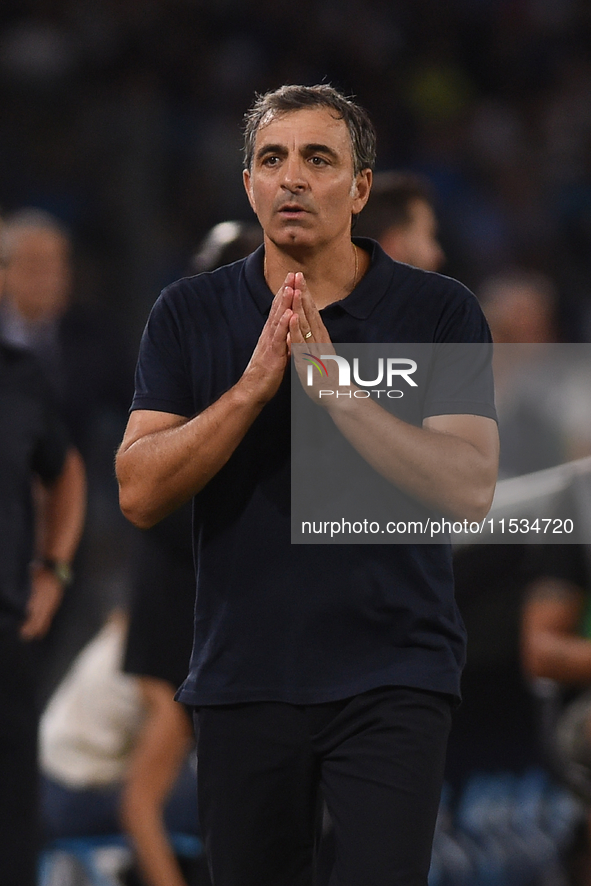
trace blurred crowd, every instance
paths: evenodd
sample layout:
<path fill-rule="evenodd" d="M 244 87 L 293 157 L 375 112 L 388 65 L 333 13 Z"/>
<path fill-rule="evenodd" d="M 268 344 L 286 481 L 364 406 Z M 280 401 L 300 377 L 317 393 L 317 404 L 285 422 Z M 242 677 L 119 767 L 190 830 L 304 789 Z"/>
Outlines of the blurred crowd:
<path fill-rule="evenodd" d="M 144 540 L 126 525 L 118 511 L 111 457 L 122 433 L 133 388 L 133 363 L 139 332 L 160 289 L 174 279 L 236 259 L 259 245 L 260 230 L 242 225 L 252 217 L 241 184 L 241 119 L 254 94 L 285 82 L 329 82 L 357 96 L 377 124 L 379 169 L 373 195 L 355 233 L 376 238 L 393 258 L 459 278 L 479 296 L 497 343 L 590 342 L 591 330 L 591 7 L 583 0 L 412 0 L 302 0 L 297 9 L 264 0 L 145 0 L 103 0 L 89 5 L 66 0 L 7 0 L 0 7 L 0 210 L 3 216 L 2 257 L 6 265 L 0 295 L 0 331 L 3 341 L 33 350 L 88 473 L 88 514 L 71 585 L 43 645 L 37 704 L 43 707 L 84 645 L 123 607 L 125 627 L 113 649 L 114 668 L 158 678 L 126 638 L 129 612 L 137 634 L 149 634 L 148 616 L 138 619 L 133 593 L 157 579 L 169 555 L 181 562 L 178 584 L 191 585 L 188 511 Z M 525 545 L 457 552 L 458 599 L 471 636 L 463 697 L 450 747 L 447 785 L 459 797 L 478 770 L 524 772 L 541 764 L 567 784 L 563 766 L 551 769 L 533 685 L 540 678 L 582 686 L 591 684 L 591 633 L 579 628 L 590 588 L 586 555 L 570 551 L 533 566 Z M 444 806 L 435 846 L 433 884 L 478 883 L 476 855 L 454 840 Z M 547 446 L 537 462 L 504 464 L 504 477 L 544 468 L 590 453 L 589 433 L 578 435 L 575 450 L 559 448 L 542 413 L 533 419 Z M 170 709 L 160 705 L 162 686 L 149 681 L 130 688 L 134 742 L 149 711 L 170 725 Z M 576 814 L 553 792 L 554 830 L 536 821 L 535 855 L 545 839 L 558 851 Z M 563 671 L 546 651 L 564 634 L 586 640 L 574 679 L 564 663 L 573 649 L 557 649 Z M 190 743 L 190 729 L 181 716 L 169 789 Z M 464 804 L 464 836 L 485 826 L 471 794 Z M 564 886 L 558 867 L 544 878 L 533 862 L 526 883 Z M 494 819 L 496 809 L 488 782 L 477 797 Z M 129 830 L 134 828 L 133 806 L 145 801 L 132 793 L 124 802 Z M 168 696 L 182 678 L 182 664 L 169 665 Z M 539 804 L 547 783 L 532 778 L 526 787 Z M 554 595 L 536 582 L 541 574 L 552 577 Z M 509 860 L 494 882 L 511 883 Z M 46 727 L 64 743 L 59 717 Z M 591 789 L 570 778 L 587 804 Z M 519 791 L 513 783 L 503 796 L 514 802 Z M 49 775 L 60 774 L 60 762 L 48 764 Z M 158 803 L 167 790 L 157 786 Z"/>
<path fill-rule="evenodd" d="M 591 190 L 591 60 L 591 10 L 585 0 L 416 0 L 394 3 L 383 0 L 303 0 L 295 15 L 289 5 L 259 0 L 222 0 L 214 4 L 193 0 L 108 0 L 82 5 L 71 0 L 6 0 L 0 10 L 0 161 L 0 204 L 6 211 L 32 204 L 54 212 L 76 232 L 81 292 L 117 307 L 137 335 L 155 292 L 183 269 L 186 254 L 211 226 L 222 219 L 251 217 L 240 182 L 241 118 L 254 93 L 288 82 L 328 82 L 357 96 L 378 126 L 378 169 L 408 167 L 432 181 L 448 264 L 445 271 L 474 288 L 489 274 L 512 264 L 526 264 L 551 274 L 560 294 L 560 316 L 567 341 L 588 336 Z"/>

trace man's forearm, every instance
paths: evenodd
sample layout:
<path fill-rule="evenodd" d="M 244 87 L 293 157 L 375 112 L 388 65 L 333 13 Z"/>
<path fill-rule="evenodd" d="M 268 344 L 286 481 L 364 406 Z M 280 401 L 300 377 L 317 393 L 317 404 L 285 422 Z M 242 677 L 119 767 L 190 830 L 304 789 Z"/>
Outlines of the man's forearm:
<path fill-rule="evenodd" d="M 86 485 L 84 465 L 78 451 L 72 448 L 68 451 L 62 471 L 56 481 L 46 491 L 41 520 L 41 553 L 43 557 L 59 561 L 71 562 L 78 546 L 84 523 L 86 504 Z"/>
<path fill-rule="evenodd" d="M 148 410 L 132 413 L 115 463 L 120 489 L 120 506 L 125 516 L 139 528 L 149 528 L 198 493 L 227 462 L 264 406 L 276 393 L 284 375 L 289 356 L 287 338 L 291 310 L 293 274 L 288 274 L 285 284 L 275 296 L 269 314 L 248 365 L 237 383 L 200 414 L 191 419 Z"/>
<path fill-rule="evenodd" d="M 417 499 L 449 515 L 471 520 L 482 520 L 490 508 L 496 479 L 496 458 L 489 451 L 495 451 L 496 426 L 493 421 L 477 416 L 454 416 L 449 418 L 459 426 L 465 423 L 468 437 L 472 436 L 471 419 L 491 424 L 484 428 L 483 441 L 489 444 L 481 448 L 462 436 L 444 432 L 429 426 L 417 427 L 400 420 L 369 399 L 338 402 L 327 407 L 338 428 L 369 464 L 390 482 Z"/>
<path fill-rule="evenodd" d="M 86 498 L 85 470 L 78 451 L 72 448 L 68 452 L 61 472 L 56 481 L 48 487 L 41 488 L 38 500 L 38 526 L 37 553 L 40 559 L 36 563 L 32 575 L 31 592 L 28 600 L 26 616 L 20 627 L 21 636 L 25 641 L 44 636 L 48 630 L 54 615 L 61 601 L 65 579 L 46 561 L 53 561 L 57 564 L 69 564 L 73 560 L 83 528 Z"/>
<path fill-rule="evenodd" d="M 427 419 L 421 428 L 407 423 L 390 414 L 373 400 L 351 396 L 354 388 L 345 386 L 342 396 L 320 401 L 320 382 L 316 379 L 316 386 L 308 386 L 299 352 L 295 354 L 300 378 L 309 396 L 328 410 L 337 427 L 367 462 L 386 479 L 413 497 L 451 516 L 477 521 L 483 519 L 492 503 L 498 468 L 498 435 L 495 421 L 482 416 L 462 415 L 435 416 Z M 296 288 L 294 294 L 294 314 L 290 323 L 290 333 L 294 346 L 305 345 L 308 350 L 320 347 L 331 354 L 332 343 L 302 274 L 296 276 Z M 322 386 L 327 384 L 323 377 Z"/>
<path fill-rule="evenodd" d="M 120 491 L 120 505 L 125 516 L 139 528 L 148 528 L 158 522 L 199 492 L 227 462 L 260 412 L 264 404 L 242 380 L 204 411 L 192 419 L 170 416 L 169 425 L 143 435 L 140 416 L 136 434 L 126 435 L 117 456 L 116 465 Z"/>

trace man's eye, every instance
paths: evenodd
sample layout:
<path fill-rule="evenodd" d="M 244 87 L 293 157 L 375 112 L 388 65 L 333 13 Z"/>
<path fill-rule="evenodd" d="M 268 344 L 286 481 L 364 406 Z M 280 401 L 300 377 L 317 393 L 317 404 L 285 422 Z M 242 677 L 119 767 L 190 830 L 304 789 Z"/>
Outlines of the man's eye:
<path fill-rule="evenodd" d="M 323 158 L 319 156 L 314 156 L 310 158 L 311 163 L 316 166 L 321 166 L 326 165 L 327 161 Z"/>
<path fill-rule="evenodd" d="M 278 157 L 274 155 L 271 155 L 263 159 L 263 165 L 269 166 L 273 166 L 277 164 L 279 161 L 279 157 Z"/>

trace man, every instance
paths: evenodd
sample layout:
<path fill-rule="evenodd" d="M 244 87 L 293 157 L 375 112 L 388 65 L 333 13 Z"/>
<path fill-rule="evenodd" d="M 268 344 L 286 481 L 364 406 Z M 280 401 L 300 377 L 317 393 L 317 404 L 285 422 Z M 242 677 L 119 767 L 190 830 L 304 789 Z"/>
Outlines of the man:
<path fill-rule="evenodd" d="M 445 546 L 342 545 L 336 548 L 290 544 L 290 384 L 286 374 L 291 344 L 366 341 L 487 341 L 489 334 L 474 297 L 458 284 L 391 261 L 373 241 L 351 241 L 351 219 L 363 209 L 370 192 L 375 149 L 373 128 L 364 111 L 328 86 L 287 86 L 261 97 L 247 116 L 244 184 L 264 233 L 264 246 L 244 261 L 171 286 L 155 306 L 143 340 L 132 413 L 117 459 L 122 510 L 137 526 L 151 525 L 193 495 L 198 588 L 193 662 L 179 699 L 196 707 L 201 823 L 215 886 L 289 886 L 312 883 L 319 782 L 335 827 L 337 883 L 426 883 L 449 725 L 464 652 L 462 624 L 454 604 L 449 549 Z M 434 504 L 445 502 L 454 513 L 485 515 L 494 487 L 497 429 L 488 403 L 482 415 L 428 415 L 423 428 L 407 425 L 365 399 L 358 414 L 338 402 L 330 413 L 340 428 L 388 479 Z"/>
<path fill-rule="evenodd" d="M 72 442 L 88 467 L 88 500 L 89 520 L 76 559 L 75 580 L 42 647 L 43 665 L 38 682 L 38 691 L 41 702 L 47 699 L 81 646 L 96 631 L 100 613 L 109 608 L 104 601 L 111 588 L 117 588 L 117 571 L 131 542 L 131 530 L 120 517 L 112 468 L 112 454 L 125 423 L 130 394 L 128 361 L 124 358 L 117 324 L 101 310 L 76 297 L 74 278 L 75 260 L 70 232 L 59 219 L 37 208 L 23 208 L 7 216 L 0 238 L 0 251 L 6 266 L 3 298 L 0 304 L 0 335 L 7 343 L 27 348 L 34 353 Z"/>
<path fill-rule="evenodd" d="M 68 445 L 65 432 L 51 403 L 34 359 L 24 351 L 0 343 L 0 691 L 2 698 L 0 709 L 0 782 L 2 789 L 0 808 L 0 869 L 3 883 L 13 886 L 33 886 L 37 881 L 36 860 L 37 840 L 37 743 L 36 676 L 31 642 L 45 635 L 60 601 L 81 532 L 84 512 L 84 473 L 80 456 Z M 34 561 L 33 484 L 39 484 L 37 491 L 41 506 L 37 521 L 40 548 Z"/>
<path fill-rule="evenodd" d="M 358 235 L 374 238 L 391 258 L 430 271 L 439 271 L 446 259 L 437 235 L 437 222 L 429 184 L 420 176 L 406 172 L 387 171 L 375 175 L 370 199 L 355 230 Z"/>

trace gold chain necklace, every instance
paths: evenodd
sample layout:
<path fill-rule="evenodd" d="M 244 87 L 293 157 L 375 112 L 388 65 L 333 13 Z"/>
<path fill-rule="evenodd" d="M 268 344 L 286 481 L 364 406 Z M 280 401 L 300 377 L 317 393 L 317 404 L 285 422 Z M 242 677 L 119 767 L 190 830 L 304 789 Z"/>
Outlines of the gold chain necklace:
<path fill-rule="evenodd" d="M 355 263 L 353 284 L 351 290 L 352 291 L 354 290 L 357 284 L 358 272 L 359 268 L 358 255 L 358 249 L 356 245 L 352 243 L 354 254 Z"/>

